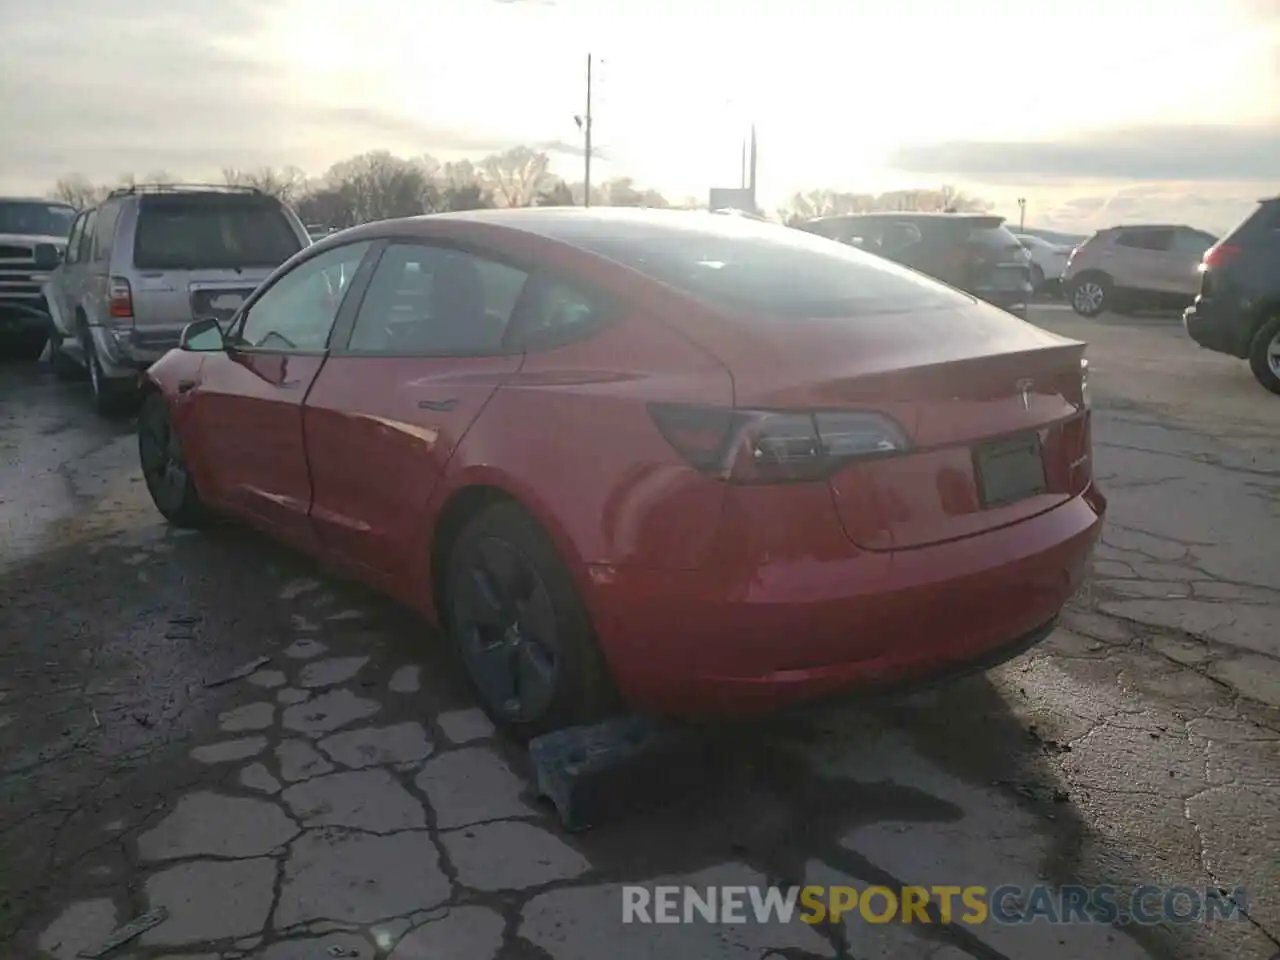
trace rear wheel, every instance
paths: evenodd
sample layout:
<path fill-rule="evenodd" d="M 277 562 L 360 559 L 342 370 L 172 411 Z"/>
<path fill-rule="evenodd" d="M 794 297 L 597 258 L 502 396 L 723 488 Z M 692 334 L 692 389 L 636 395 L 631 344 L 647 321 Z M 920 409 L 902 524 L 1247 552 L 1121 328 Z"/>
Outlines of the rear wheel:
<path fill-rule="evenodd" d="M 1104 275 L 1091 273 L 1082 276 L 1073 281 L 1071 291 L 1071 304 L 1075 312 L 1081 316 L 1093 318 L 1100 315 L 1111 307 L 1112 287 L 1110 279 Z"/>
<path fill-rule="evenodd" d="M 1042 293 L 1044 289 L 1046 280 L 1043 269 L 1038 265 L 1033 265 L 1031 269 L 1031 281 L 1034 294 L 1038 295 Z"/>
<path fill-rule="evenodd" d="M 1251 370 L 1258 382 L 1274 394 L 1280 394 L 1280 315 L 1263 324 L 1252 341 L 1249 360 Z"/>
<path fill-rule="evenodd" d="M 97 353 L 92 336 L 84 336 L 85 365 L 88 371 L 92 401 L 96 412 L 103 416 L 114 417 L 129 411 L 138 398 L 136 389 L 132 383 L 126 384 L 117 383 L 107 376 Z"/>
<path fill-rule="evenodd" d="M 188 469 L 181 440 L 172 425 L 167 401 L 159 392 L 150 392 L 144 400 L 139 414 L 138 425 L 139 456 L 144 479 L 156 507 L 168 521 L 179 527 L 194 528 L 208 524 L 210 514 L 201 499 Z"/>
<path fill-rule="evenodd" d="M 612 690 L 587 611 L 567 568 L 548 536 L 519 505 L 501 502 L 482 511 L 463 528 L 449 555 L 442 606 L 450 639 L 485 709 L 495 722 L 522 739 L 562 727 L 598 719 L 612 702 Z"/>

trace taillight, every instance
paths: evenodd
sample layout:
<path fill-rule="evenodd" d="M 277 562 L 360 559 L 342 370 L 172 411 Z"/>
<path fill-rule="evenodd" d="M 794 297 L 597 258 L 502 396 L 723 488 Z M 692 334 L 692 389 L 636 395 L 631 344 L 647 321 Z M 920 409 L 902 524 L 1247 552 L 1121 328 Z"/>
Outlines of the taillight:
<path fill-rule="evenodd" d="M 108 295 L 110 316 L 119 319 L 132 319 L 134 315 L 130 285 L 126 279 L 118 277 L 111 277 L 109 284 Z"/>
<path fill-rule="evenodd" d="M 1081 391 L 1082 405 L 1084 409 L 1091 409 L 1091 396 L 1089 388 L 1089 364 L 1087 358 L 1082 358 L 1080 363 L 1081 383 Z"/>
<path fill-rule="evenodd" d="M 900 453 L 910 449 L 910 441 L 900 426 L 880 413 L 829 411 L 798 412 L 720 409 L 669 404 L 650 404 L 649 410 L 659 431 L 689 464 L 706 475 L 737 484 L 764 484 L 823 480 L 850 461 Z"/>
<path fill-rule="evenodd" d="M 1200 268 L 1201 271 L 1219 268 L 1238 255 L 1241 251 L 1241 247 L 1235 244 L 1219 243 L 1210 248 L 1204 255 Z"/>

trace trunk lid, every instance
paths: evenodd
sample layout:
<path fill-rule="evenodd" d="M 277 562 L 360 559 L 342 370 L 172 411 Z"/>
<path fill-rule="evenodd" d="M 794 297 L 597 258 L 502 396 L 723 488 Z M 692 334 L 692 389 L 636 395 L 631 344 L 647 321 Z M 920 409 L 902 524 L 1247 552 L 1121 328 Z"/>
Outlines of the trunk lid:
<path fill-rule="evenodd" d="M 829 479 L 833 502 L 846 533 L 855 544 L 869 550 L 907 549 L 962 538 L 1023 520 L 1059 505 L 1086 489 L 1090 480 L 1088 416 L 1082 398 L 1081 367 L 1085 345 L 1035 328 L 985 304 L 962 308 L 860 316 L 853 320 L 805 320 L 769 332 L 758 326 L 732 359 L 739 408 L 876 411 L 893 418 L 912 440 L 909 453 L 851 463 Z"/>

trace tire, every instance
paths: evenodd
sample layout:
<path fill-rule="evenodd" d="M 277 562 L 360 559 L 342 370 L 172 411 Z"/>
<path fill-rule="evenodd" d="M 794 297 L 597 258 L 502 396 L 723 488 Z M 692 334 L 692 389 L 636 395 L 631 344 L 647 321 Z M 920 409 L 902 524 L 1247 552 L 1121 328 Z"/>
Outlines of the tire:
<path fill-rule="evenodd" d="M 1111 279 L 1104 274 L 1087 273 L 1071 281 L 1070 287 L 1070 302 L 1073 309 L 1078 315 L 1090 318 L 1096 317 L 1110 309 L 1113 296 Z"/>
<path fill-rule="evenodd" d="M 1250 369 L 1259 383 L 1273 394 L 1280 394 L 1280 316 L 1276 316 L 1264 323 L 1255 335 L 1251 343 L 1249 358 Z"/>
<path fill-rule="evenodd" d="M 106 375 L 97 353 L 92 337 L 85 334 L 84 339 L 85 364 L 88 371 L 92 401 L 95 411 L 100 415 L 106 417 L 116 417 L 130 411 L 138 398 L 136 390 L 114 383 Z"/>
<path fill-rule="evenodd" d="M 88 373 L 83 366 L 63 351 L 60 335 L 54 334 L 50 339 L 50 347 L 49 366 L 56 378 L 62 381 L 78 381 L 84 379 Z"/>
<path fill-rule="evenodd" d="M 143 401 L 138 418 L 139 458 L 147 488 L 157 509 L 171 524 L 183 528 L 199 528 L 207 525 L 212 517 L 201 499 L 187 465 L 181 441 L 172 427 L 167 400 L 158 392 L 150 392 Z"/>
<path fill-rule="evenodd" d="M 617 702 L 586 608 L 567 567 L 548 536 L 519 505 L 505 501 L 485 508 L 465 525 L 449 553 L 441 607 L 449 640 L 488 716 L 511 735 L 522 740 L 553 730 L 602 718 Z"/>
<path fill-rule="evenodd" d="M 1039 295 L 1044 291 L 1045 283 L 1045 275 L 1043 269 L 1038 265 L 1033 265 L 1031 269 L 1031 281 L 1034 295 Z"/>

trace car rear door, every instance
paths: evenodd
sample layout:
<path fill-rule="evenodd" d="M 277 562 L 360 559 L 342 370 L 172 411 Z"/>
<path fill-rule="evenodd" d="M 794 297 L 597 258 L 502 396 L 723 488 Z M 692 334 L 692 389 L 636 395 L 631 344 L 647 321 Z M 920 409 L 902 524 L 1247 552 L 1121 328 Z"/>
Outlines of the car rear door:
<path fill-rule="evenodd" d="M 302 404 L 326 360 L 331 332 L 347 292 L 361 284 L 360 264 L 372 245 L 368 240 L 337 246 L 303 260 L 276 278 L 247 305 L 229 333 L 227 351 L 205 356 L 197 381 L 178 385 L 193 402 L 190 450 L 207 495 L 221 505 L 305 549 L 318 547 L 309 519 L 312 488 L 304 444 Z M 337 275 L 353 278 L 346 287 L 334 286 Z"/>
<path fill-rule="evenodd" d="M 1170 250 L 1165 259 L 1168 272 L 1168 279 L 1171 291 L 1192 298 L 1199 292 L 1201 276 L 1200 266 L 1204 255 L 1208 249 L 1216 243 L 1216 238 L 1202 231 L 1185 228 L 1180 228 L 1173 233 Z"/>
<path fill-rule="evenodd" d="M 1172 292 L 1172 272 L 1167 261 L 1173 238 L 1173 229 L 1164 227 L 1135 227 L 1122 230 L 1112 245 L 1112 260 L 1107 271 L 1112 275 L 1115 285 L 1120 288 L 1161 293 Z"/>
<path fill-rule="evenodd" d="M 141 196 L 131 237 L 133 273 L 130 277 L 134 307 L 134 339 L 139 345 L 160 351 L 176 344 L 183 326 L 197 318 L 214 317 L 225 323 L 272 271 L 305 245 L 274 198 L 251 193 L 190 192 Z"/>
<path fill-rule="evenodd" d="M 303 421 L 314 492 L 311 518 L 323 547 L 363 573 L 403 582 L 406 572 L 421 568 L 426 559 L 426 506 L 455 448 L 498 388 L 519 370 L 524 353 L 504 346 L 507 328 L 517 308 L 529 274 L 482 251 L 466 251 L 424 242 L 396 241 L 384 247 L 348 329 L 335 332 L 335 347 L 305 404 Z"/>

